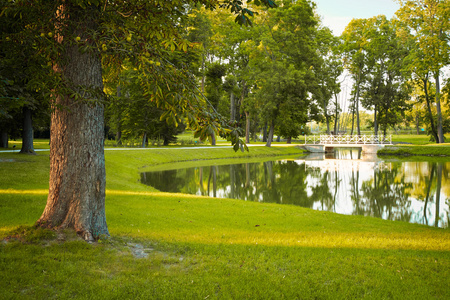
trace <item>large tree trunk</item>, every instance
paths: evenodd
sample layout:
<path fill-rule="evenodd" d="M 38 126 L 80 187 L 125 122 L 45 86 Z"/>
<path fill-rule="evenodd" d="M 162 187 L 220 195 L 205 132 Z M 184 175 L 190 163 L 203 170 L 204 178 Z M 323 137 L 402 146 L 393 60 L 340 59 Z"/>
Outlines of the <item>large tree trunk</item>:
<path fill-rule="evenodd" d="M 23 108 L 23 122 L 22 143 L 22 147 L 20 153 L 25 154 L 35 154 L 35 153 L 33 145 L 33 135 L 32 116 L 32 112 L 30 108 L 25 106 Z"/>
<path fill-rule="evenodd" d="M 98 102 L 92 102 L 77 100 L 69 95 L 58 95 L 53 105 L 54 110 L 51 119 L 50 170 L 49 193 L 46 208 L 37 223 L 42 226 L 53 228 L 72 228 L 87 241 L 92 241 L 102 236 L 109 236 L 105 214 L 105 179 L 104 142 L 104 106 Z M 65 45 L 63 65 L 56 68 L 74 88 L 81 86 L 98 90 L 103 91 L 100 55 L 97 50 L 92 50 L 81 53 L 76 45 Z M 87 37 L 83 33 L 96 28 L 98 16 L 93 9 L 90 14 L 67 1 L 63 9 L 64 17 L 79 23 L 79 27 L 72 34 L 80 36 L 83 40 Z M 58 36 L 58 41 L 63 43 L 62 38 Z"/>

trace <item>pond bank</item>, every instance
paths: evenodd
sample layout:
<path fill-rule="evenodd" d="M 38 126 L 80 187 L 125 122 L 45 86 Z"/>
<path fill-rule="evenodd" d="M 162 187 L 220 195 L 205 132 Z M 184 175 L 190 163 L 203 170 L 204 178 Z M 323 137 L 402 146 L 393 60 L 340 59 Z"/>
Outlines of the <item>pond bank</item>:
<path fill-rule="evenodd" d="M 420 145 L 388 145 L 381 149 L 377 153 L 378 155 L 401 156 L 427 156 L 446 157 L 450 157 L 450 142 L 445 144 Z"/>

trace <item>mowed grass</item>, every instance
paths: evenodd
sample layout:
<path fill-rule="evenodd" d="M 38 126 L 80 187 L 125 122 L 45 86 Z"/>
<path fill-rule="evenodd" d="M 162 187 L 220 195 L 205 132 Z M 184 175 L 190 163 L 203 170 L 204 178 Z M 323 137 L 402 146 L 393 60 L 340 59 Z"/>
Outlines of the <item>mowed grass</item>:
<path fill-rule="evenodd" d="M 112 238 L 91 245 L 79 240 L 70 232 L 57 233 L 29 228 L 39 217 L 45 205 L 48 186 L 48 154 L 42 152 L 35 156 L 0 153 L 0 237 L 17 236 L 20 240 L 8 239 L 0 244 L 0 299 L 303 299 L 450 299 L 450 230 L 359 216 L 346 216 L 287 205 L 266 204 L 227 199 L 218 199 L 188 195 L 162 193 L 139 183 L 139 172 L 163 167 L 161 162 L 183 165 L 200 164 L 207 160 L 213 163 L 230 162 L 224 157 L 234 157 L 239 160 L 264 159 L 272 155 L 301 155 L 301 151 L 294 148 L 276 148 L 256 147 L 250 149 L 250 153 L 234 153 L 231 149 L 157 150 L 106 151 L 107 184 L 106 207 L 107 220 Z"/>
<path fill-rule="evenodd" d="M 436 142 L 434 142 L 430 141 L 430 136 L 425 134 L 419 135 L 406 134 L 402 134 L 396 135 L 398 134 L 392 134 L 392 140 L 394 143 L 396 142 L 413 144 L 420 145 L 432 144 Z M 450 138 L 450 136 L 447 136 L 447 138 Z"/>
<path fill-rule="evenodd" d="M 417 145 L 402 145 L 386 146 L 382 149 L 378 151 L 378 155 L 384 155 L 407 156 L 430 156 L 437 157 L 446 156 L 450 156 L 450 143 L 445 143 L 441 144 Z"/>

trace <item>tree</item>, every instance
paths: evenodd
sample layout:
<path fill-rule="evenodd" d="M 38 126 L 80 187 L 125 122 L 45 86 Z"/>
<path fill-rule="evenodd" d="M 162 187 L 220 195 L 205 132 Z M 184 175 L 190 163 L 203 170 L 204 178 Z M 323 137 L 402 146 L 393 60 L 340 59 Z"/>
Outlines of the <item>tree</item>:
<path fill-rule="evenodd" d="M 189 43 L 181 38 L 179 29 L 185 16 L 183 9 L 190 1 L 119 1 L 79 0 L 35 1 L 17 0 L 3 7 L 1 12 L 7 15 L 21 15 L 31 33 L 24 38 L 37 42 L 36 47 L 43 52 L 53 66 L 52 83 L 44 79 L 41 83 L 53 97 L 52 104 L 53 108 L 51 130 L 50 161 L 50 184 L 47 205 L 36 225 L 53 228 L 72 228 L 86 240 L 91 241 L 109 235 L 105 213 L 105 174 L 103 146 L 104 108 L 103 104 L 104 98 L 102 76 L 102 63 L 120 63 L 125 58 L 131 58 L 135 64 L 148 70 L 146 76 L 160 78 L 155 82 L 172 81 L 178 89 L 165 93 L 155 85 L 143 87 L 148 94 L 152 88 L 154 101 L 168 112 L 163 116 L 177 124 L 177 112 L 181 111 L 186 114 L 190 123 L 203 133 L 202 125 L 209 124 L 214 120 L 212 115 L 201 111 L 202 101 L 196 96 L 194 80 L 182 70 L 177 70 L 163 59 L 165 50 L 187 50 Z M 238 14 L 237 21 L 246 24 L 252 12 L 242 7 L 240 0 L 222 2 Z M 237 132 L 223 129 L 226 123 L 221 119 L 213 128 L 229 134 L 232 143 L 242 149 Z M 213 0 L 197 1 L 211 8 L 220 3 Z M 182 91 L 190 91 L 189 97 L 180 97 Z M 264 0 L 265 5 L 274 6 L 273 1 Z M 164 77 L 168 73 L 172 74 L 171 78 Z"/>
<path fill-rule="evenodd" d="M 241 120 L 241 111 L 245 116 L 245 131 L 246 143 L 250 142 L 250 136 L 251 120 L 255 113 L 252 113 L 252 104 L 249 96 L 251 88 L 254 84 L 255 72 L 250 66 L 255 47 L 255 43 L 259 38 L 259 34 L 262 30 L 261 19 L 265 17 L 266 13 L 261 11 L 259 12 L 259 16 L 254 19 L 258 26 L 250 27 L 242 27 L 235 23 L 230 16 L 223 11 L 218 10 L 210 17 L 213 24 L 214 33 L 215 55 L 228 63 L 228 75 L 225 80 L 224 87 L 228 94 L 231 121 L 236 121 L 239 127 Z"/>
<path fill-rule="evenodd" d="M 434 77 L 436 89 L 435 98 L 437 113 L 437 143 L 444 143 L 443 123 L 441 105 L 440 74 L 443 67 L 448 66 L 450 53 L 448 44 L 448 40 L 450 36 L 450 5 L 449 1 L 435 0 L 413 0 L 409 1 L 399 0 L 401 7 L 396 13 L 405 28 L 403 36 L 412 40 L 414 44 L 413 50 L 410 56 L 410 70 L 412 70 L 422 78 L 424 82 L 424 89 L 426 89 L 429 73 Z"/>
<path fill-rule="evenodd" d="M 331 134 L 330 127 L 331 116 L 330 107 L 331 101 L 333 97 L 335 98 L 334 107 L 334 113 L 335 123 L 333 132 L 337 135 L 337 122 L 339 111 L 339 105 L 337 99 L 340 89 L 339 77 L 343 71 L 342 61 L 338 52 L 339 41 L 338 38 L 334 37 L 330 29 L 326 27 L 321 27 L 318 31 L 318 50 L 320 54 L 318 57 L 318 61 L 314 64 L 314 73 L 317 80 L 317 88 L 314 93 L 322 110 L 323 115 L 325 119 L 327 127 L 327 134 Z"/>
<path fill-rule="evenodd" d="M 408 49 L 403 44 L 397 35 L 398 27 L 398 22 L 387 20 L 385 16 L 378 16 L 366 20 L 366 38 L 365 49 L 367 53 L 367 73 L 362 85 L 362 105 L 367 109 L 374 110 L 374 134 L 377 135 L 379 124 L 381 124 L 385 135 L 388 126 L 394 126 L 399 123 L 404 119 L 404 113 L 409 107 L 406 102 L 409 95 L 409 87 L 402 71 L 403 66 L 403 62 L 408 53 Z"/>
<path fill-rule="evenodd" d="M 108 122 L 120 138 L 124 138 L 133 139 L 137 137 L 142 137 L 142 148 L 147 145 L 149 139 L 162 140 L 164 145 L 168 145 L 171 142 L 177 141 L 175 135 L 184 130 L 185 126 L 176 126 L 160 119 L 164 112 L 163 110 L 157 107 L 155 103 L 151 101 L 151 95 L 144 95 L 141 87 L 147 79 L 140 74 L 139 70 L 134 69 L 130 64 L 124 63 L 122 72 L 117 76 L 105 81 L 105 89 L 110 96 L 110 104 L 106 110 Z M 117 90 L 121 91 L 116 95 Z"/>
<path fill-rule="evenodd" d="M 19 127 L 22 134 L 22 147 L 20 153 L 34 154 L 33 141 L 33 132 L 32 117 L 39 111 L 45 111 L 45 102 L 34 74 L 39 74 L 43 70 L 48 72 L 50 68 L 46 64 L 45 58 L 40 53 L 35 50 L 37 44 L 33 39 L 23 38 L 32 32 L 32 28 L 18 15 L 6 15 L 1 18 L 0 25 L 2 29 L 1 36 L 3 46 L 0 50 L 0 98 L 0 122 L 2 130 L 2 144 L 7 147 L 8 139 L 8 131 L 15 131 L 14 127 Z M 6 6 L 6 1 L 0 1 L 2 7 Z M 13 119 L 21 119 L 20 125 Z"/>
<path fill-rule="evenodd" d="M 341 37 L 343 41 L 342 47 L 342 51 L 344 54 L 344 60 L 346 67 L 352 75 L 355 83 L 354 86 L 355 93 L 354 94 L 353 113 L 356 113 L 357 121 L 356 120 L 357 128 L 357 132 L 358 136 L 361 135 L 360 126 L 359 104 L 360 102 L 360 88 L 367 70 L 366 66 L 367 62 L 367 52 L 365 49 L 366 39 L 366 20 L 362 19 L 353 19 L 347 26 Z M 352 133 L 353 131 L 353 125 L 352 127 Z"/>
<path fill-rule="evenodd" d="M 283 6 L 275 10 L 270 10 L 266 19 L 262 20 L 265 28 L 261 35 L 261 40 L 257 46 L 259 58 L 251 63 L 257 74 L 255 78 L 257 89 L 253 90 L 259 102 L 261 119 L 269 125 L 269 133 L 266 146 L 271 146 L 274 132 L 283 126 L 282 130 L 287 134 L 286 138 L 297 136 L 301 130 L 301 126 L 305 124 L 313 105 L 308 93 L 312 91 L 314 83 L 314 75 L 311 67 L 317 55 L 315 42 L 318 22 L 314 14 L 313 4 L 308 1 L 283 1 Z M 287 132 L 286 128 L 290 128 L 295 131 Z"/>
<path fill-rule="evenodd" d="M 206 74 L 206 86 L 205 90 L 207 98 L 212 107 L 216 110 L 218 109 L 220 99 L 224 91 L 223 88 L 223 83 L 222 79 L 226 73 L 226 66 L 216 62 L 209 65 Z M 215 133 L 211 130 L 208 135 L 210 137 L 210 141 L 211 145 L 216 145 Z"/>

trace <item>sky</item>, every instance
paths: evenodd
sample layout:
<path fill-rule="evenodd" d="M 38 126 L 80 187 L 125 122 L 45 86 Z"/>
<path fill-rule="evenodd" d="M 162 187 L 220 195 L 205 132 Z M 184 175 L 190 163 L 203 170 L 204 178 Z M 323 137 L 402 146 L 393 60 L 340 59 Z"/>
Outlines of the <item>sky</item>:
<path fill-rule="evenodd" d="M 322 16 L 322 20 L 323 24 L 331 29 L 335 35 L 341 35 L 347 24 L 354 18 L 368 18 L 379 15 L 384 15 L 389 19 L 391 19 L 399 8 L 399 4 L 391 0 L 312 0 L 316 3 L 318 14 Z"/>

